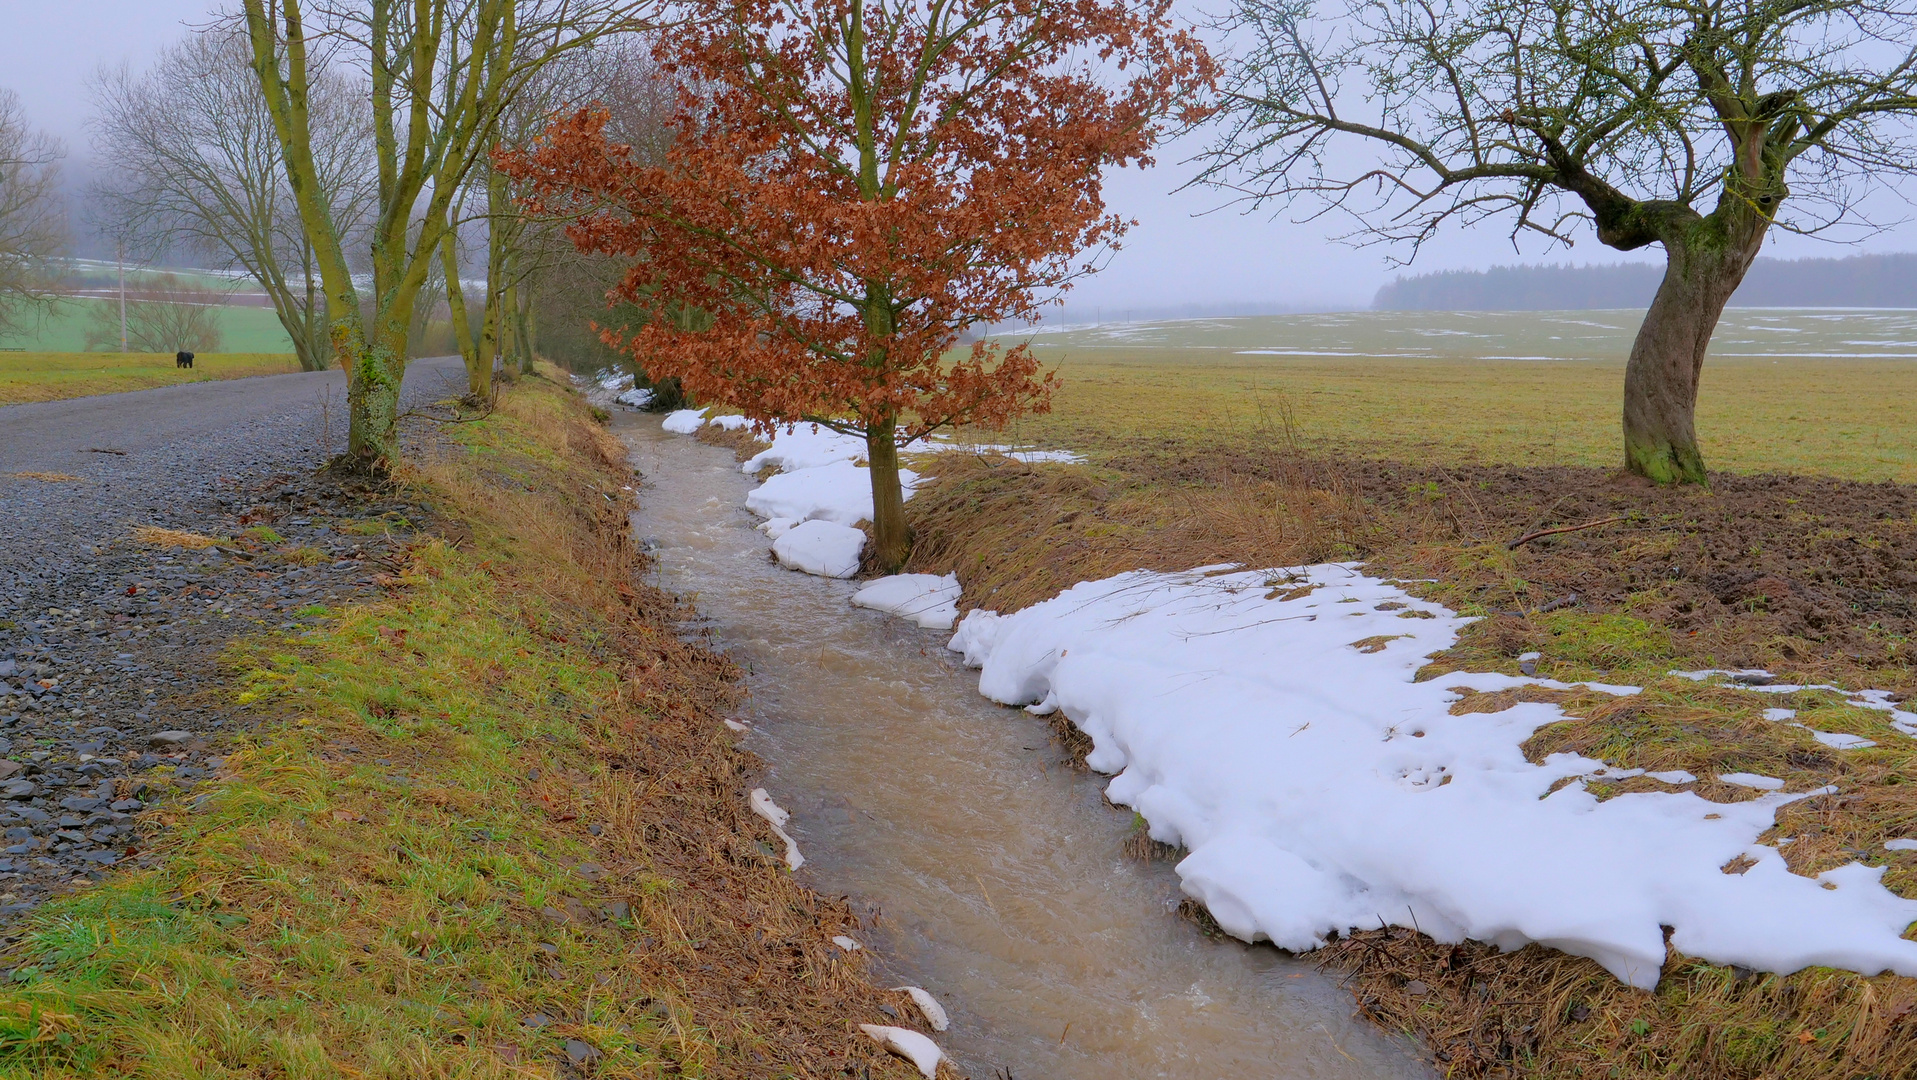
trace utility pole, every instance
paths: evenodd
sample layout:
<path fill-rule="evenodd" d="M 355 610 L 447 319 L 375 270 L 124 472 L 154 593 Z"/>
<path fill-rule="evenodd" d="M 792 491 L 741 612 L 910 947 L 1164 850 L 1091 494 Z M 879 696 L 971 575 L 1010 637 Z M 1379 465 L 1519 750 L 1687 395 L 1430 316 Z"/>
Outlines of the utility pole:
<path fill-rule="evenodd" d="M 116 248 L 119 279 L 119 307 L 121 338 L 121 354 L 128 353 L 128 341 L 126 311 L 126 295 L 124 253 L 124 245 L 122 241 Z"/>

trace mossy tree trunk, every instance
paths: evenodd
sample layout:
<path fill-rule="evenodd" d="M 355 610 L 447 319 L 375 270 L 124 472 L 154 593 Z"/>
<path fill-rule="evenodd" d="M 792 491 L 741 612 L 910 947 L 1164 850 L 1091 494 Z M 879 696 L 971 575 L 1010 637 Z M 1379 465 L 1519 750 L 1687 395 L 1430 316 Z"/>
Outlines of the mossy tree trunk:
<path fill-rule="evenodd" d="M 910 550 L 910 537 L 906 523 L 897 442 L 896 421 L 888 417 L 868 424 L 866 431 L 867 455 L 872 493 L 875 557 L 884 573 L 896 573 L 903 567 Z"/>
<path fill-rule="evenodd" d="M 457 234 L 449 228 L 441 240 L 443 273 L 445 278 L 449 311 L 456 343 L 468 374 L 470 400 L 476 403 L 488 400 L 492 392 L 492 366 L 489 358 L 483 358 L 479 342 L 475 339 L 464 297 L 457 258 Z"/>

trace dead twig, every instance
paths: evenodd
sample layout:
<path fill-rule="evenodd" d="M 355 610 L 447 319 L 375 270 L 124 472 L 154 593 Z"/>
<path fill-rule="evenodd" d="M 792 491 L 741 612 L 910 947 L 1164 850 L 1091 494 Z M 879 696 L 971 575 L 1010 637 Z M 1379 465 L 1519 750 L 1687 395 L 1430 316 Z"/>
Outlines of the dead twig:
<path fill-rule="evenodd" d="M 1576 525 L 1559 527 L 1530 532 L 1508 543 L 1507 550 L 1514 550 L 1527 543 L 1544 537 L 1580 531 L 1618 522 L 1629 520 L 1630 515 L 1621 515 Z"/>

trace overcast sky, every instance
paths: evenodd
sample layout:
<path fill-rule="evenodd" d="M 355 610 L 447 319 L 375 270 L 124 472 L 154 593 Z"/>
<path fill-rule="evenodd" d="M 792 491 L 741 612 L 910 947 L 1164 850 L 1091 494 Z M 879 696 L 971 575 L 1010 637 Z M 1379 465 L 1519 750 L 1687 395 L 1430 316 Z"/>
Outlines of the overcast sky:
<path fill-rule="evenodd" d="M 1103 273 L 1080 286 L 1072 298 L 1074 313 L 1100 308 L 1109 319 L 1128 309 L 1161 309 L 1183 305 L 1290 305 L 1322 308 L 1365 307 L 1376 289 L 1399 271 L 1388 264 L 1386 249 L 1353 249 L 1327 239 L 1342 230 L 1331 223 L 1296 223 L 1265 211 L 1246 215 L 1220 207 L 1221 194 L 1210 190 L 1175 191 L 1193 170 L 1182 160 L 1198 147 L 1169 146 L 1152 171 L 1127 170 L 1111 176 L 1107 191 L 1113 209 L 1141 221 Z M 87 158 L 87 79 L 100 65 L 131 61 L 137 68 L 159 47 L 209 19 L 218 0 L 0 0 L 0 83 L 17 90 L 30 117 L 67 141 L 76 167 Z M 1619 256 L 1588 238 L 1571 251 L 1515 253 L 1501 230 L 1453 231 L 1418 257 L 1413 272 L 1527 261 L 1599 262 L 1652 255 Z M 1917 249 L 1917 226 L 1902 225 L 1861 245 L 1841 247 L 1795 237 L 1774 237 L 1770 253 L 1789 256 Z M 1881 220 L 1913 216 L 1901 201 L 1879 198 L 1874 209 Z"/>

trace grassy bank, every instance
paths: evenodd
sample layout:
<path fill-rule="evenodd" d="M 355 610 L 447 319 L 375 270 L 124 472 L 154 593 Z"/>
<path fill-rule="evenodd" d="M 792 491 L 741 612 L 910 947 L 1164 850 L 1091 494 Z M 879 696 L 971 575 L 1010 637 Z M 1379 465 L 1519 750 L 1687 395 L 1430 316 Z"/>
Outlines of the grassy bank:
<path fill-rule="evenodd" d="M 1510 380 L 1480 384 L 1485 369 L 1423 362 L 1239 366 L 1168 356 L 1065 363 L 1057 415 L 1025 425 L 1025 437 L 1091 452 L 1090 464 L 1034 466 L 948 454 L 920 461 L 934 479 L 907 505 L 917 540 L 909 570 L 959 573 L 969 605 L 1016 611 L 1076 582 L 1141 567 L 1173 570 L 1226 561 L 1264 567 L 1356 558 L 1386 576 L 1433 580 L 1424 594 L 1479 619 L 1424 674 L 1461 669 L 1518 673 L 1521 654 L 1538 651 L 1537 675 L 1644 686 L 1640 697 L 1554 694 L 1573 719 L 1541 729 L 1524 748 L 1532 761 L 1568 749 L 1647 770 L 1685 769 L 1703 778 L 1681 788 L 1724 803 L 1757 796 L 1714 778 L 1739 771 L 1778 777 L 1792 793 L 1835 784 L 1840 793 L 1791 803 L 1762 842 L 1796 837 L 1783 851 L 1792 871 L 1810 876 L 1854 860 L 1885 868 L 1888 888 L 1917 898 L 1917 852 L 1885 850 L 1884 840 L 1917 835 L 1917 743 L 1829 692 L 1762 695 L 1670 677 L 1670 670 L 1762 665 L 1795 681 L 1917 692 L 1910 642 L 1917 629 L 1909 567 L 1917 563 L 1917 488 L 1807 474 L 1872 475 L 1862 459 L 1763 447 L 1715 463 L 1776 459 L 1799 476 L 1720 475 L 1711 490 L 1657 490 L 1593 466 L 1544 432 L 1558 408 L 1582 418 L 1611 381 L 1571 368 L 1525 368 L 1558 391 L 1517 394 Z M 1917 980 L 1814 969 L 1779 978 L 1673 955 L 1655 994 L 1627 989 L 1593 963 L 1534 946 L 1506 955 L 1482 944 L 1445 945 L 1399 929 L 1356 933 L 1316 954 L 1349 982 L 1368 1016 L 1421 1038 L 1445 1075 L 1551 1077 L 1884 1078 L 1917 1073 Z M 1824 401 L 1808 394 L 1832 376 L 1825 368 L 1785 372 L 1701 419 L 1709 439 L 1735 428 L 1761 443 L 1795 378 L 1804 414 L 1902 408 L 1916 398 L 1909 383 L 1856 375 L 1845 393 Z M 1874 738 L 1874 749 L 1831 750 L 1807 730 L 1762 719 L 1765 707 L 1795 708 L 1807 728 Z M 1523 694 L 1467 695 L 1453 712 L 1498 712 Z M 1607 524 L 1509 546 L 1531 531 L 1608 520 Z M 1484 445 L 1523 467 L 1470 464 Z M 1576 422 L 1611 438 L 1609 410 Z M 1603 798 L 1637 789 L 1638 780 L 1593 789 Z M 1379 437 L 1419 430 L 1424 443 Z M 1273 395 L 1261 412 L 1253 381 Z"/>
<path fill-rule="evenodd" d="M 536 378 L 508 392 L 490 419 L 453 427 L 439 451 L 409 465 L 401 481 L 434 514 L 380 600 L 332 611 L 300 636 L 255 639 L 230 653 L 234 701 L 259 715 L 258 729 L 223 748 L 223 772 L 191 798 L 149 812 L 164 829 L 148 848 L 152 863 L 34 910 L 5 961 L 14 974 L 0 994 L 0 1077 L 283 1077 L 776 1076 L 912 1075 L 857 1034 L 857 1021 L 885 1021 L 877 1006 L 903 1000 L 867 984 L 862 955 L 838 950 L 831 937 L 858 931 L 849 911 L 796 885 L 771 832 L 747 810 L 750 762 L 720 721 L 737 693 L 730 665 L 676 634 L 677 601 L 638 582 L 620 450 L 574 395 Z M 339 521 L 342 531 L 386 528 L 381 520 Z"/>
<path fill-rule="evenodd" d="M 178 369 L 173 355 L 66 352 L 0 353 L 0 405 L 56 400 L 145 389 L 176 384 L 299 372 L 297 359 L 290 353 L 249 353 L 197 355 L 193 369 Z"/>

